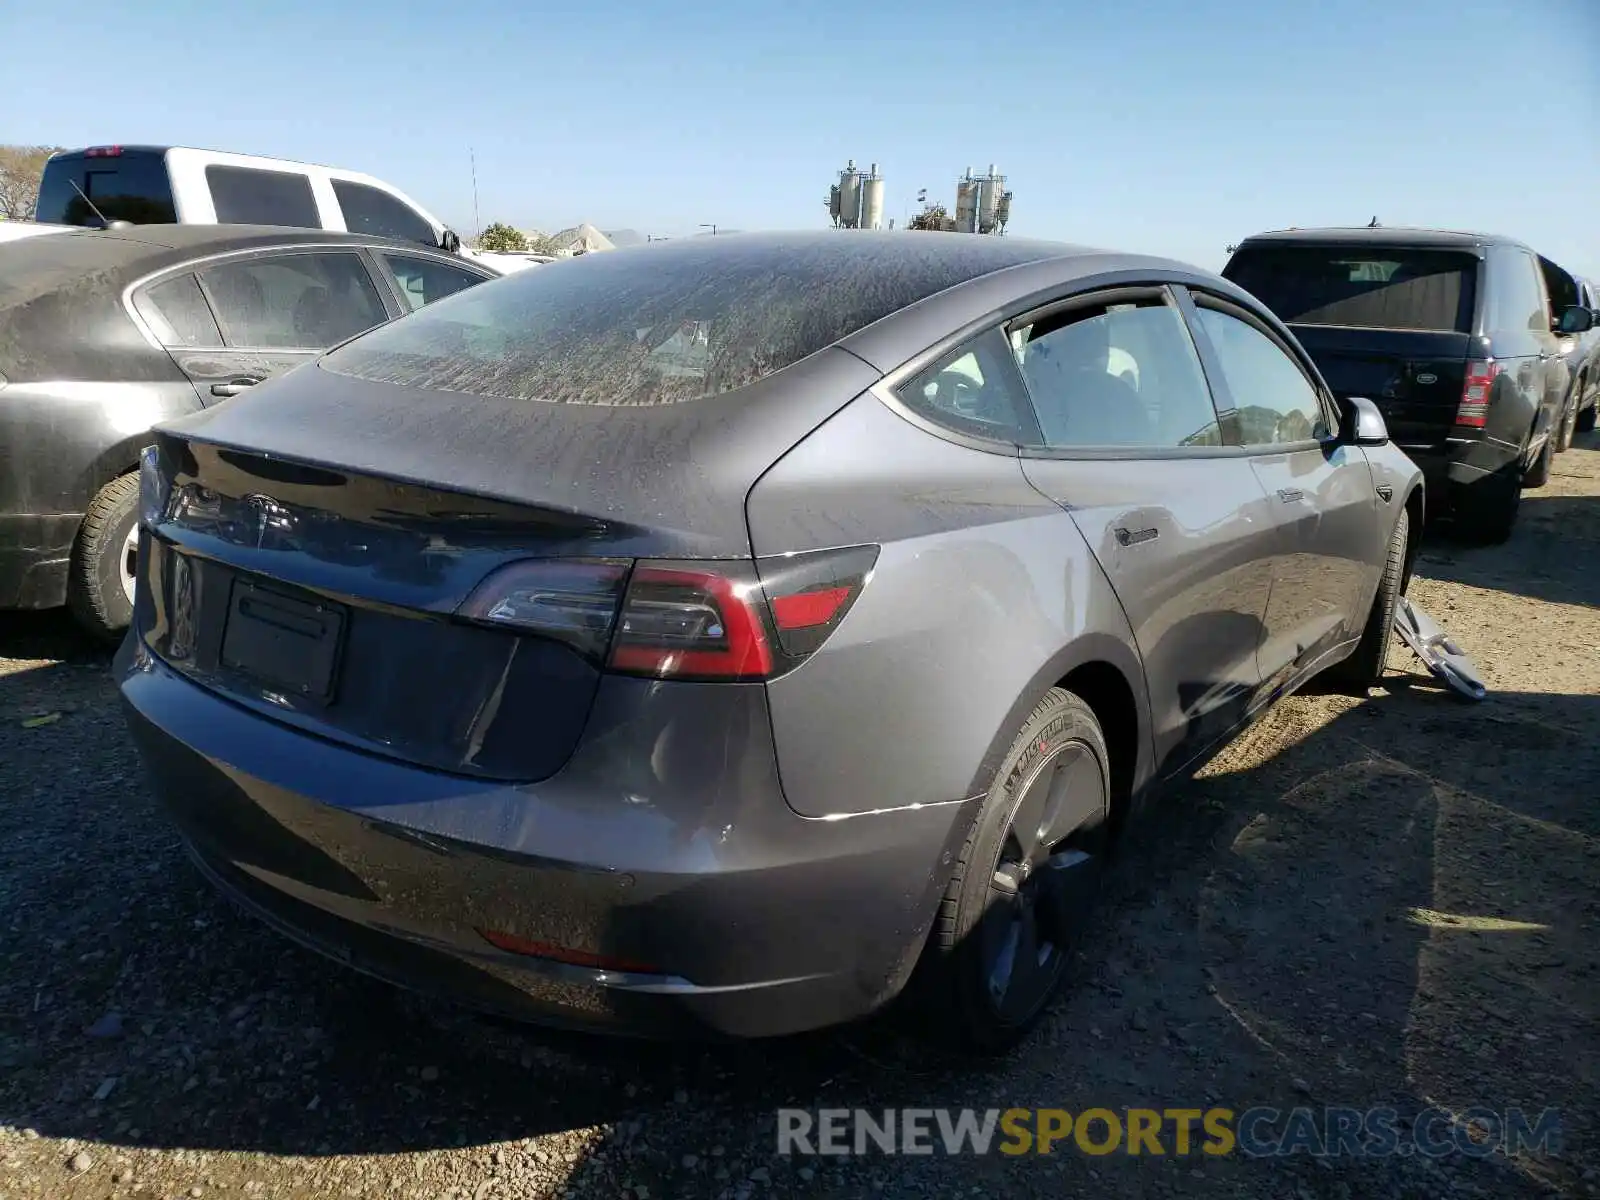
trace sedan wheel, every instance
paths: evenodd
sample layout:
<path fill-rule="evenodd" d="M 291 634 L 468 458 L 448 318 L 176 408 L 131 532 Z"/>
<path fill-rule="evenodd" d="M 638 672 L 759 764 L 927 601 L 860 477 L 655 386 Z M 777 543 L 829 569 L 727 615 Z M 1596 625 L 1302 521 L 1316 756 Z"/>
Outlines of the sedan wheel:
<path fill-rule="evenodd" d="M 1018 1043 L 1041 1017 L 1063 981 L 1070 952 L 1083 931 L 1100 883 L 1109 840 L 1110 790 L 1109 758 L 1103 733 L 1094 712 L 1077 694 L 1053 688 L 1021 728 L 970 832 L 943 899 L 912 989 L 938 1039 L 965 1050 L 997 1054 Z"/>

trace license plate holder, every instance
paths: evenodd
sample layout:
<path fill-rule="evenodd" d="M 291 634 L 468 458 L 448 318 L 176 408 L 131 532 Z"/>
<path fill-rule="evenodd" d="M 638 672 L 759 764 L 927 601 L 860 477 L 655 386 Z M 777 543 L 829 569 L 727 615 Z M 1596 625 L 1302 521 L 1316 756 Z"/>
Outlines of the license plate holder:
<path fill-rule="evenodd" d="M 325 704 L 332 699 L 347 617 L 342 606 L 319 600 L 302 599 L 241 580 L 234 580 L 220 654 L 221 666 L 288 695 Z"/>

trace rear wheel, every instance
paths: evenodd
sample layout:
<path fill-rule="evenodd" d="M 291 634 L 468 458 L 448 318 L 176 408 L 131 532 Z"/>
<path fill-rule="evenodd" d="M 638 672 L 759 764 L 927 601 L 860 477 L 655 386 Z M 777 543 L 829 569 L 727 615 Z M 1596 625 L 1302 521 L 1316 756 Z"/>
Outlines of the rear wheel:
<path fill-rule="evenodd" d="M 136 473 L 118 477 L 99 492 L 89 506 L 73 550 L 68 583 L 68 607 L 79 624 L 96 637 L 106 641 L 118 640 L 131 622 L 137 549 L 137 507 L 140 482 Z"/>
<path fill-rule="evenodd" d="M 1575 422 L 1575 431 L 1580 432 L 1588 432 L 1593 431 L 1596 425 L 1597 411 L 1600 411 L 1600 398 L 1594 403 L 1577 414 Z"/>
<path fill-rule="evenodd" d="M 1581 379 L 1574 389 L 1570 405 L 1564 407 L 1563 416 L 1556 432 L 1556 452 L 1560 453 L 1570 448 L 1573 440 L 1584 390 L 1584 384 Z"/>
<path fill-rule="evenodd" d="M 1353 654 L 1327 671 L 1328 678 L 1341 688 L 1362 694 L 1379 682 L 1386 668 L 1389 651 L 1394 638 L 1395 613 L 1406 583 L 1405 567 L 1409 536 L 1410 511 L 1402 509 L 1395 524 L 1376 595 L 1360 642 Z"/>
<path fill-rule="evenodd" d="M 914 986 L 935 1036 L 959 1049 L 995 1055 L 1012 1047 L 1038 1022 L 1062 983 L 1070 953 L 1099 887 L 1108 842 L 1110 795 L 1109 758 L 1103 733 L 1091 708 L 1077 695 L 1057 687 L 1035 708 L 1016 737 L 964 847 L 939 910 Z"/>

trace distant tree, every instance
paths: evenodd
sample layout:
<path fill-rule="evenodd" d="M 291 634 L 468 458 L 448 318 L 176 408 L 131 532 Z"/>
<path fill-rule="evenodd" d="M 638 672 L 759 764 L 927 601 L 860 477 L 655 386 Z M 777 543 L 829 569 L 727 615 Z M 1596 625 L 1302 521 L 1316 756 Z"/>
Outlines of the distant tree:
<path fill-rule="evenodd" d="M 483 230 L 478 240 L 480 249 L 492 252 L 521 252 L 529 250 L 528 240 L 522 232 L 503 223 L 495 222 Z"/>
<path fill-rule="evenodd" d="M 911 218 L 907 225 L 908 230 L 947 231 L 951 226 L 946 208 L 942 204 L 932 203 L 925 205 L 922 211 Z"/>
<path fill-rule="evenodd" d="M 557 254 L 559 247 L 555 240 L 549 235 L 540 234 L 530 238 L 525 237 L 525 248 L 528 252 L 552 256 Z"/>
<path fill-rule="evenodd" d="M 25 220 L 33 217 L 43 170 L 46 161 L 57 148 L 46 146 L 0 145 L 0 215 L 8 219 Z"/>

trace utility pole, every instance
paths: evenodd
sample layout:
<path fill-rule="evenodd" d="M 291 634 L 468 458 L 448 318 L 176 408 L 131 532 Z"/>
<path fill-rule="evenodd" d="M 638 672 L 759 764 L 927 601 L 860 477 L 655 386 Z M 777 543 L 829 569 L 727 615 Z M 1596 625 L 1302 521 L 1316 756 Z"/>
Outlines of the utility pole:
<path fill-rule="evenodd" d="M 474 239 L 481 237 L 482 230 L 479 209 L 478 190 L 475 165 L 475 148 L 469 147 L 474 200 Z"/>

